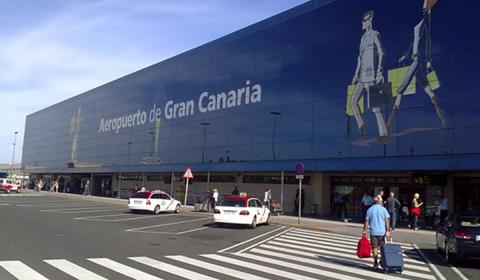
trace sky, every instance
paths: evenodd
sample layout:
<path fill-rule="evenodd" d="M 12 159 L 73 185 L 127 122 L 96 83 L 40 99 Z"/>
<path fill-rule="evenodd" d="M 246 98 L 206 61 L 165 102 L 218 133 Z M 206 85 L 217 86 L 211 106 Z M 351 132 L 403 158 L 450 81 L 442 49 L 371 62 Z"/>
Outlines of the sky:
<path fill-rule="evenodd" d="M 15 143 L 15 162 L 20 164 L 26 116 L 44 108 L 203 44 L 233 32 L 308 1 L 304 0 L 106 0 L 20 0 L 14 1 L 0 0 L 1 5 L 0 16 L 0 99 L 3 103 L 0 136 L 0 163 L 11 163 Z M 15 142 L 15 131 L 19 131 Z"/>

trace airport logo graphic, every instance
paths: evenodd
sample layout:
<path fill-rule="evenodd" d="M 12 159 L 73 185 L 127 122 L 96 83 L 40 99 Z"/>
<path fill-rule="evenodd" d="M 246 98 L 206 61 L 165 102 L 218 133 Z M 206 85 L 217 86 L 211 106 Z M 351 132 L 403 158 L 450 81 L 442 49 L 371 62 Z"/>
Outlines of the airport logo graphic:
<path fill-rule="evenodd" d="M 251 80 L 246 80 L 245 86 L 216 94 L 212 94 L 206 91 L 202 92 L 197 100 L 190 100 L 178 102 L 171 100 L 167 101 L 163 107 L 156 104 L 149 110 L 143 110 L 139 109 L 131 113 L 107 119 L 101 118 L 98 133 L 104 133 L 112 132 L 119 133 L 121 129 L 144 125 L 148 123 L 160 122 L 162 115 L 165 120 L 171 120 L 191 116 L 197 112 L 202 113 L 206 113 L 233 108 L 245 105 L 258 103 L 262 101 L 262 88 L 260 84 L 251 84 Z"/>

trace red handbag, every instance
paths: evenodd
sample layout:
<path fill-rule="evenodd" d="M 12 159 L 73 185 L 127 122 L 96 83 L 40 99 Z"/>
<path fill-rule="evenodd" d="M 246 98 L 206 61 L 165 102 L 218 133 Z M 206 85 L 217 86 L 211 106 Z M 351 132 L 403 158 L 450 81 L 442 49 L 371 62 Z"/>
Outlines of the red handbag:
<path fill-rule="evenodd" d="M 421 212 L 421 208 L 419 207 L 412 207 L 411 210 L 411 215 L 416 216 L 420 216 Z"/>
<path fill-rule="evenodd" d="M 371 246 L 369 241 L 366 236 L 366 234 L 363 234 L 361 239 L 358 242 L 356 255 L 360 258 L 370 258 L 371 256 Z"/>

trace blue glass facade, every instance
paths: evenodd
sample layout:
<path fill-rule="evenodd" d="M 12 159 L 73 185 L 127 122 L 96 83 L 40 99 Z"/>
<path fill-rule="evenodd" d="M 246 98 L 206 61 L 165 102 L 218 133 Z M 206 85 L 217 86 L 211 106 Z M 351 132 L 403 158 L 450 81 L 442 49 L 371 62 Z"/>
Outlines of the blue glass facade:
<path fill-rule="evenodd" d="M 347 0 L 337 1 L 312 1 L 232 34 L 27 116 L 22 162 L 26 169 L 56 172 L 88 172 L 163 171 L 182 170 L 187 164 L 199 171 L 261 171 L 294 170 L 296 161 L 304 161 L 306 169 L 311 171 L 478 170 L 480 166 L 480 100 L 477 83 L 480 77 L 480 36 L 474 35 L 479 24 L 475 13 L 480 9 L 480 2 L 474 0 L 456 1 L 443 0 L 425 10 L 422 1 Z M 360 114 L 354 115 L 354 87 L 347 91 L 356 75 Z M 387 99 L 382 100 L 373 87 L 390 81 Z M 416 70 L 407 90 L 400 92 L 401 83 L 407 81 L 408 71 Z M 398 94 L 403 95 L 398 110 L 393 114 Z M 413 67 L 416 60 L 419 68 Z"/>

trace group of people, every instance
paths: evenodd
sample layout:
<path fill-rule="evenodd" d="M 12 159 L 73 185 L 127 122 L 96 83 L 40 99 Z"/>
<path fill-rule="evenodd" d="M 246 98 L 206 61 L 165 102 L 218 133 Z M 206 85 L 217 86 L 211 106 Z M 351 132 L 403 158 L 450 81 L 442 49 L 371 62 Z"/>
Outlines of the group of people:
<path fill-rule="evenodd" d="M 374 199 L 365 191 L 360 202 L 362 210 L 362 220 L 367 216 L 368 209 L 372 208 L 371 206 L 376 204 L 375 198 L 381 200 L 389 215 L 389 225 L 392 231 L 395 230 L 399 216 L 406 217 L 408 220 L 408 228 L 415 230 L 419 230 L 418 222 L 419 218 L 422 214 L 422 207 L 424 204 L 420 199 L 420 194 L 416 193 L 413 196 L 411 203 L 409 208 L 406 202 L 402 203 L 396 198 L 394 192 L 390 192 L 389 196 L 386 201 L 383 201 L 384 191 L 382 189 Z M 434 223 L 433 221 L 437 216 L 441 222 L 443 220 L 448 216 L 448 201 L 441 193 L 436 203 L 437 206 L 435 212 L 427 214 L 427 227 L 431 228 Z"/>

